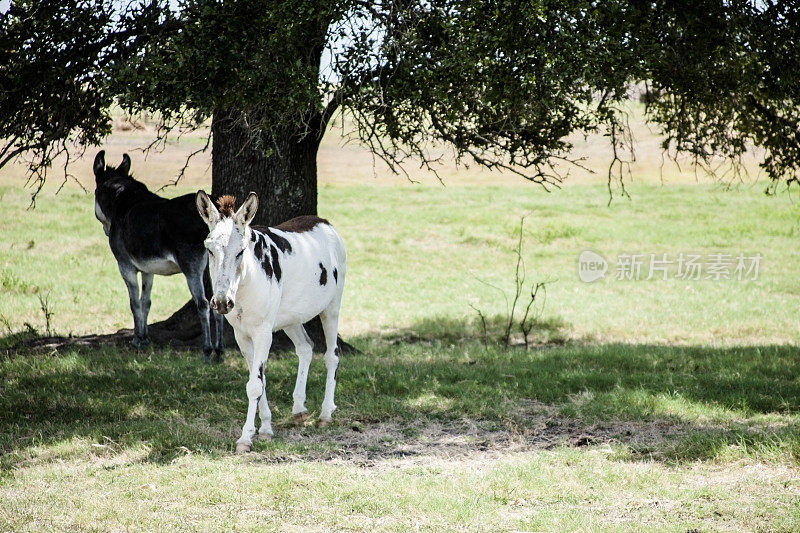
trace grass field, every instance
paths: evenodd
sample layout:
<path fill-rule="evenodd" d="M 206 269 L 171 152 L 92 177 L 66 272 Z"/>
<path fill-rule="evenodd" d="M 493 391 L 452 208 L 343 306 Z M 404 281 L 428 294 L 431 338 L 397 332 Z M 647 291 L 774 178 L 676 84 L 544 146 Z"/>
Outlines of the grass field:
<path fill-rule="evenodd" d="M 644 149 L 628 188 L 633 199 L 608 201 L 606 185 L 587 175 L 553 194 L 506 177 L 495 181 L 476 170 L 444 169 L 446 188 L 424 175 L 419 185 L 384 175 L 362 150 L 327 139 L 320 157 L 320 213 L 334 222 L 348 246 L 348 274 L 341 333 L 362 352 L 342 359 L 333 428 L 292 427 L 290 408 L 297 358 L 279 353 L 269 360 L 267 375 L 276 439 L 256 442 L 253 453 L 243 457 L 232 454 L 245 413 L 244 363 L 233 348 L 222 365 L 202 366 L 200 353 L 155 346 L 139 352 L 119 346 L 8 350 L 19 339 L 47 333 L 82 335 L 131 327 L 126 293 L 88 195 L 70 183 L 55 197 L 55 186 L 44 189 L 34 210 L 27 210 L 29 194 L 13 169 L 0 178 L 0 331 L 0 531 L 79 530 L 517 530 L 669 530 L 790 531 L 800 529 L 800 382 L 798 286 L 793 268 L 799 261 L 800 207 L 793 196 L 764 197 L 762 183 L 729 187 L 672 174 L 664 185 L 654 173 L 657 158 Z M 621 254 L 700 256 L 707 275 L 712 253 L 761 257 L 758 274 L 725 280 L 677 278 L 677 262 L 669 264 L 668 277 L 632 280 L 616 280 Z M 546 300 L 538 299 L 531 349 L 497 343 L 514 285 L 515 249 L 524 215 L 523 248 L 527 283 L 546 282 Z M 135 175 L 160 186 L 196 140 L 188 139 L 145 161 L 132 152 Z M 183 278 L 156 278 L 151 321 L 166 317 L 189 297 Z M 587 284 L 578 278 L 578 257 L 585 249 L 598 253 L 610 263 L 606 278 Z M 322 396 L 323 364 L 315 358 L 308 386 L 310 407 L 317 408 Z M 129 150 L 140 134 L 122 131 L 108 140 L 109 161 Z M 206 185 L 202 161 L 182 185 L 164 192 L 172 196 Z M 475 308 L 487 316 L 487 340 Z M 77 181 L 90 184 L 87 162 Z"/>

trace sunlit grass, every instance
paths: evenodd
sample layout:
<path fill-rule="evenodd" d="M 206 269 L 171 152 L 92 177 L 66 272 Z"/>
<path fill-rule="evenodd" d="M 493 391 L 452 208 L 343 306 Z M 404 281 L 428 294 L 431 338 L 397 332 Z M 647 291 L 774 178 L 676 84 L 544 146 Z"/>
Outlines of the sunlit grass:
<path fill-rule="evenodd" d="M 341 325 L 345 335 L 388 333 L 431 318 L 464 320 L 478 317 L 472 306 L 489 316 L 506 315 L 506 299 L 513 294 L 516 238 L 521 217 L 526 216 L 523 249 L 528 282 L 547 281 L 544 319 L 564 323 L 567 338 L 607 341 L 746 344 L 795 342 L 800 320 L 794 267 L 800 260 L 795 242 L 799 230 L 798 205 L 787 197 L 769 198 L 752 188 L 724 191 L 712 186 L 630 186 L 633 200 L 619 200 L 606 207 L 607 194 L 601 186 L 571 187 L 550 195 L 532 187 L 464 187 L 416 186 L 409 184 L 397 187 L 329 186 L 320 190 L 320 212 L 335 223 L 349 248 L 348 277 Z M 26 322 L 40 331 L 44 327 L 40 298 L 47 295 L 55 332 L 80 334 L 131 327 L 126 293 L 101 228 L 93 216 L 92 197 L 70 187 L 55 197 L 45 192 L 34 211 L 26 210 L 26 193 L 19 188 L 1 188 L 6 208 L 0 252 L 0 284 L 7 297 L 0 300 L 0 316 L 11 331 L 23 330 Z M 763 255 L 757 280 L 689 281 L 674 278 L 632 281 L 617 281 L 614 266 L 619 253 L 667 254 L 674 259 L 681 253 L 717 253 Z M 189 298 L 183 277 L 156 278 L 151 315 L 154 321 L 165 317 Z M 585 284 L 577 277 L 577 257 L 586 248 L 598 252 L 611 263 L 605 279 Z"/>

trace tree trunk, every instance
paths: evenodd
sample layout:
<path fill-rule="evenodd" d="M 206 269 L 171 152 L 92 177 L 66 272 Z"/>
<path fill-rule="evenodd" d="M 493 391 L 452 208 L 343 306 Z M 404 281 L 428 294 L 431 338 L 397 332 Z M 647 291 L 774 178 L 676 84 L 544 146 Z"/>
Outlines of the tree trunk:
<path fill-rule="evenodd" d="M 321 128 L 309 129 L 318 121 L 312 120 L 305 124 L 292 127 L 277 128 L 263 144 L 254 139 L 248 124 L 253 118 L 237 110 L 225 109 L 215 113 L 212 120 L 212 195 L 230 194 L 236 197 L 238 203 L 244 200 L 249 192 L 254 191 L 259 195 L 259 210 L 254 220 L 254 224 L 273 226 L 297 216 L 317 214 L 317 176 L 316 157 L 322 134 Z M 270 150 L 270 155 L 265 154 L 265 150 Z"/>
<path fill-rule="evenodd" d="M 252 190 L 259 196 L 259 209 L 253 224 L 273 226 L 297 216 L 317 214 L 317 175 L 316 158 L 319 145 L 324 129 L 320 116 L 314 116 L 295 127 L 276 128 L 263 145 L 254 138 L 247 123 L 254 117 L 238 110 L 224 109 L 215 113 L 212 119 L 212 195 L 230 194 L 236 198 L 238 206 Z M 202 336 L 195 306 L 191 300 L 168 319 L 150 326 L 151 337 L 155 340 L 166 339 L 179 340 L 183 344 L 196 340 L 197 347 L 201 345 Z M 316 348 L 324 350 L 325 344 L 319 317 L 304 325 Z M 273 350 L 282 350 L 293 346 L 282 331 L 273 336 Z M 231 326 L 225 321 L 225 345 L 230 348 L 236 348 Z M 341 353 L 353 352 L 354 348 L 340 339 L 338 343 Z M 210 298 L 210 287 L 207 282 L 207 293 Z"/>

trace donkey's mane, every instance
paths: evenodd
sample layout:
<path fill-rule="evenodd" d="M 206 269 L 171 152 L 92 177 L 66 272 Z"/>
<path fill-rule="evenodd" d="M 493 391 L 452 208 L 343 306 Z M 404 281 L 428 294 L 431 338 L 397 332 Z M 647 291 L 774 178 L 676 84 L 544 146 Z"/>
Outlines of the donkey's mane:
<path fill-rule="evenodd" d="M 224 195 L 218 198 L 217 202 L 221 216 L 226 217 L 231 217 L 233 214 L 233 210 L 235 206 L 235 197 L 230 195 Z"/>

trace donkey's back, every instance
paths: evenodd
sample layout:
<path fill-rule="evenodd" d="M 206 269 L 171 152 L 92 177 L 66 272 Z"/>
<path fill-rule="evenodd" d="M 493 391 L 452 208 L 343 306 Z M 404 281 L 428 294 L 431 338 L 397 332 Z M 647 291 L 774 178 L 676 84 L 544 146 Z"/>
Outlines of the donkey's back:
<path fill-rule="evenodd" d="M 139 270 L 160 275 L 170 275 L 185 271 L 204 262 L 205 251 L 203 242 L 207 234 L 207 226 L 197 214 L 194 195 L 185 195 L 172 199 L 164 199 L 152 194 L 153 198 L 142 198 L 128 206 L 124 212 L 118 214 L 112 226 L 112 232 L 109 236 L 111 246 L 115 256 L 126 255 Z"/>
<path fill-rule="evenodd" d="M 335 301 L 337 309 L 342 296 L 346 266 L 346 254 L 342 239 L 328 221 L 314 216 L 297 217 L 273 228 L 252 227 L 256 241 L 254 251 L 257 255 L 262 242 L 278 249 L 277 258 L 272 258 L 273 270 L 281 269 L 272 273 L 273 278 L 280 287 L 280 302 L 275 318 L 274 331 L 290 325 L 301 325 L 321 313 Z M 266 245 L 259 259 L 265 264 Z"/>

